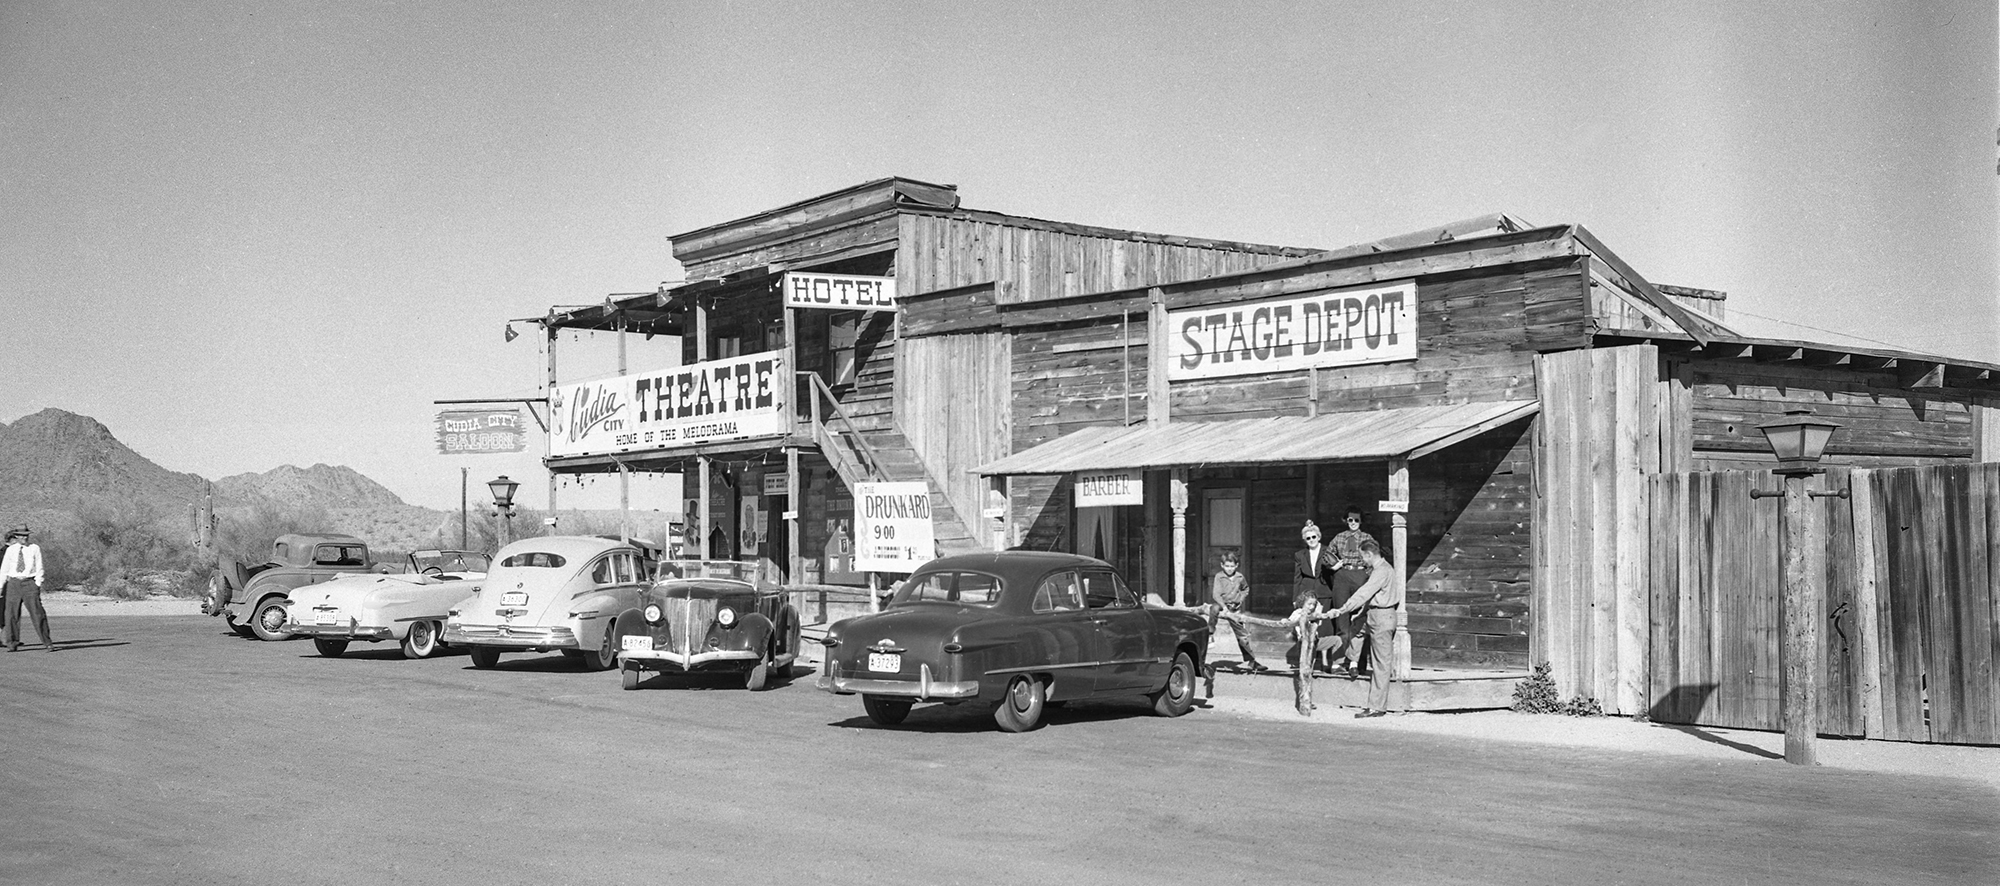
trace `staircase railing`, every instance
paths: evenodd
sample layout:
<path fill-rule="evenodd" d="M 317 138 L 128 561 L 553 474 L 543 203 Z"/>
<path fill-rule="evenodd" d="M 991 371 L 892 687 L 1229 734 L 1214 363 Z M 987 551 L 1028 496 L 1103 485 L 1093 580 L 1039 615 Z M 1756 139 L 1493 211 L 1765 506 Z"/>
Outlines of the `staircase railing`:
<path fill-rule="evenodd" d="M 810 371 L 797 371 L 795 375 L 806 381 L 809 415 L 814 438 L 831 459 L 852 455 L 861 463 L 855 466 L 867 479 L 882 480 L 887 478 L 881 467 L 881 460 L 862 433 L 840 407 L 839 401 L 819 373 Z M 837 422 L 838 430 L 832 425 Z"/>

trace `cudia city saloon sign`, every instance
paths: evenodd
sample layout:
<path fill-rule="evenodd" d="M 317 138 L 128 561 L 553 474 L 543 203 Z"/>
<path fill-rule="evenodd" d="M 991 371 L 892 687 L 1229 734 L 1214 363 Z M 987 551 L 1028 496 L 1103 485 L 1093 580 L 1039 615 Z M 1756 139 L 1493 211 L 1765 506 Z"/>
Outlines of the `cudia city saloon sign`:
<path fill-rule="evenodd" d="M 621 375 L 559 386 L 550 396 L 549 456 L 562 457 L 676 449 L 717 442 L 785 435 L 790 375 L 781 352 L 764 352 L 650 372 Z"/>
<path fill-rule="evenodd" d="M 1399 282 L 1254 301 L 1170 311 L 1168 315 L 1170 352 L 1167 373 L 1170 380 L 1199 379 L 1417 359 L 1417 286 L 1413 279 Z"/>

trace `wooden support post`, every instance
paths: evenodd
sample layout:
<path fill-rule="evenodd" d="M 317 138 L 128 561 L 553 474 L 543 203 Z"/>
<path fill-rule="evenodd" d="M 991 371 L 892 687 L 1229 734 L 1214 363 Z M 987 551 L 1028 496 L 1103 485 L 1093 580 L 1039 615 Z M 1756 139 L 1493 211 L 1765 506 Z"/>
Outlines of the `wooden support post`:
<path fill-rule="evenodd" d="M 620 459 L 617 463 L 620 480 L 620 531 L 621 541 L 629 542 L 633 535 L 631 523 L 630 504 L 630 468 Z"/>
<path fill-rule="evenodd" d="M 799 518 L 801 513 L 801 494 L 800 455 L 797 447 L 789 446 L 785 448 L 787 471 L 786 485 L 787 501 L 784 516 L 786 527 L 788 547 L 788 581 L 794 584 L 801 583 L 803 562 L 801 522 Z"/>
<path fill-rule="evenodd" d="M 1810 518 L 1806 475 L 1796 474 L 1784 478 L 1784 521 L 1783 586 L 1780 609 L 1782 640 L 1781 701 L 1785 734 L 1785 760 L 1796 765 L 1815 766 L 1819 703 L 1819 652 L 1818 607 L 1808 569 L 1807 522 Z"/>
<path fill-rule="evenodd" d="M 1176 606 L 1186 606 L 1187 552 L 1186 512 L 1189 502 L 1186 468 L 1174 468 L 1172 472 L 1170 482 L 1170 504 L 1172 512 L 1172 553 L 1173 599 Z"/>
<path fill-rule="evenodd" d="M 696 456 L 697 470 L 699 523 L 696 530 L 697 540 L 696 549 L 697 559 L 712 559 L 709 548 L 709 540 L 711 533 L 711 465 L 708 456 Z"/>
<path fill-rule="evenodd" d="M 544 406 L 549 403 L 558 387 L 556 372 L 556 353 L 558 338 L 558 330 L 552 323 L 544 323 L 546 342 L 546 382 L 544 392 Z M 548 478 L 548 511 L 551 516 L 555 515 L 558 506 L 557 502 L 558 474 L 551 469 Z M 545 433 L 545 446 L 548 437 Z"/>
<path fill-rule="evenodd" d="M 1166 355 L 1171 353 L 1169 322 L 1162 289 L 1155 287 L 1149 291 L 1148 399 L 1147 422 L 1149 426 L 1165 426 L 1170 418 L 1170 390 Z"/>
<path fill-rule="evenodd" d="M 1407 597 L 1408 555 L 1408 526 L 1407 513 L 1391 513 L 1393 561 L 1394 559 L 1393 586 L 1396 599 L 1403 601 L 1396 613 L 1396 624 L 1393 657 L 1393 679 L 1407 679 L 1410 672 L 1410 639 L 1408 629 L 1409 602 Z M 1408 503 L 1410 499 L 1409 466 L 1407 458 L 1397 457 L 1389 460 L 1388 500 Z"/>

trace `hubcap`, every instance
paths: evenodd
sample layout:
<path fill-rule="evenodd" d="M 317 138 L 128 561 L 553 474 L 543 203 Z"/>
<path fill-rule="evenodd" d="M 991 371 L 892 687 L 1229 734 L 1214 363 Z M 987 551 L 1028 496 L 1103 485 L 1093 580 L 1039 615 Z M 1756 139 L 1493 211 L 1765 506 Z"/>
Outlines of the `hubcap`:
<path fill-rule="evenodd" d="M 1015 683 L 1012 695 L 1012 702 L 1015 709 L 1019 711 L 1027 711 L 1032 705 L 1032 691 L 1028 682 L 1023 680 Z"/>
<path fill-rule="evenodd" d="M 266 607 L 262 615 L 262 623 L 266 629 L 275 632 L 282 628 L 284 621 L 284 613 L 282 608 L 276 606 Z"/>

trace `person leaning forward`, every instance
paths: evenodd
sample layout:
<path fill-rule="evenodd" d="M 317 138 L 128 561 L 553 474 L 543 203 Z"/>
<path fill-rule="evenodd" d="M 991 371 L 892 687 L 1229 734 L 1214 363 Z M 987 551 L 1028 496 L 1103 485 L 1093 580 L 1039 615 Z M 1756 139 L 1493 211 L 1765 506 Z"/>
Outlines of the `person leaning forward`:
<path fill-rule="evenodd" d="M 1389 684 L 1393 670 L 1394 640 L 1398 614 L 1404 602 L 1401 590 L 1395 581 L 1395 568 L 1382 554 L 1379 544 L 1372 539 L 1361 542 L 1360 550 L 1369 570 L 1368 577 L 1346 602 L 1330 613 L 1336 617 L 1364 611 L 1369 643 L 1370 681 L 1367 707 L 1354 716 L 1360 718 L 1384 716 L 1387 712 Z"/>
<path fill-rule="evenodd" d="M 27 526 L 20 526 L 7 532 L 4 550 L 0 550 L 0 586 L 4 586 L 4 608 L 7 616 L 4 634 L 9 652 L 18 651 L 20 622 L 24 608 L 33 621 L 46 651 L 55 652 L 41 595 L 44 578 L 44 565 L 40 548 L 30 542 L 30 532 Z"/>

